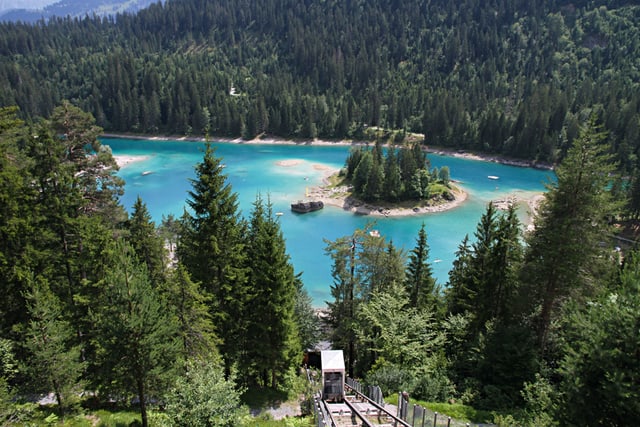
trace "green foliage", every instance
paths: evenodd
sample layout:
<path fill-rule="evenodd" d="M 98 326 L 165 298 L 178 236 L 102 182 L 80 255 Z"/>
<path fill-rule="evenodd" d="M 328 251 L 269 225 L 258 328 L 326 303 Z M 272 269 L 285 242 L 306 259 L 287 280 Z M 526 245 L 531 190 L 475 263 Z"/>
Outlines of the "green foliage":
<path fill-rule="evenodd" d="M 155 287 L 164 280 L 166 257 L 163 241 L 158 234 L 154 223 L 146 206 L 139 196 L 135 202 L 133 207 L 133 211 L 126 225 L 130 234 L 128 239 L 140 261 L 146 264 L 149 273 Z"/>
<path fill-rule="evenodd" d="M 236 388 L 235 373 L 228 377 L 224 376 L 224 368 L 221 363 L 196 359 L 188 362 L 185 374 L 177 379 L 174 385 L 166 396 L 166 413 L 169 418 L 171 426 L 190 426 L 233 427 L 239 424 L 239 420 L 247 411 L 240 406 L 240 391 Z"/>
<path fill-rule="evenodd" d="M 627 423 L 640 411 L 640 389 L 638 379 L 640 375 L 640 367 L 637 362 L 637 350 L 640 343 L 637 326 L 640 320 L 637 308 L 640 301 L 640 256 L 634 250 L 626 259 L 619 278 L 608 291 L 583 306 L 573 305 L 568 309 L 568 315 L 563 323 L 563 343 L 564 351 L 559 370 L 562 380 L 559 388 L 561 400 L 558 410 L 559 418 L 567 423 L 583 424 L 592 423 L 602 425 L 621 425 Z"/>
<path fill-rule="evenodd" d="M 479 423 L 490 423 L 493 419 L 495 415 L 495 412 L 479 410 L 471 406 L 458 403 L 435 402 L 418 399 L 412 399 L 412 403 L 427 408 L 433 412 L 437 412 L 443 416 L 447 416 L 460 422 Z M 392 394 L 385 398 L 385 401 L 397 405 L 398 395 L 397 394 Z"/>
<path fill-rule="evenodd" d="M 13 345 L 11 341 L 4 339 L 0 339 L 0 423 L 9 422 L 13 412 L 13 402 L 14 394 L 8 383 L 18 371 L 17 370 L 16 362 L 13 355 Z"/>
<path fill-rule="evenodd" d="M 239 216 L 237 196 L 226 179 L 220 159 L 215 157 L 212 145 L 207 145 L 202 162 L 195 166 L 196 177 L 191 181 L 193 188 L 189 193 L 188 204 L 192 210 L 185 212 L 181 222 L 181 232 L 177 250 L 178 257 L 193 281 L 199 283 L 203 291 L 211 297 L 209 308 L 218 336 L 221 340 L 220 349 L 228 367 L 241 360 L 244 342 L 240 338 L 246 336 L 247 320 L 245 314 L 248 298 L 248 268 L 245 249 L 245 239 L 246 226 Z"/>
<path fill-rule="evenodd" d="M 95 369 L 99 380 L 96 385 L 105 395 L 136 396 L 139 403 L 143 427 L 148 424 L 146 408 L 151 397 L 159 397 L 175 376 L 178 355 L 177 324 L 157 292 L 152 286 L 144 264 L 138 264 L 131 248 L 125 242 L 117 241 L 113 249 L 112 265 L 104 278 L 102 300 L 94 310 L 95 334 L 94 338 L 97 349 Z"/>
<path fill-rule="evenodd" d="M 216 135 L 252 138 L 266 132 L 284 137 L 389 140 L 397 141 L 414 131 L 424 134 L 429 144 L 485 151 L 550 163 L 562 158 L 575 135 L 575 124 L 585 109 L 595 106 L 612 133 L 609 143 L 626 170 L 635 169 L 639 129 L 636 109 L 639 97 L 638 71 L 633 59 L 639 57 L 637 7 L 634 3 L 603 0 L 573 3 L 517 0 L 511 3 L 458 0 L 454 2 L 413 0 L 400 4 L 380 2 L 366 5 L 322 2 L 304 8 L 293 0 L 273 0 L 258 4 L 224 0 L 210 5 L 193 0 L 153 6 L 135 15 L 103 20 L 98 17 L 55 19 L 44 25 L 5 23 L 0 27 L 0 48 L 5 60 L 0 62 L 0 84 L 7 89 L 0 98 L 2 105 L 19 105 L 27 118 L 50 116 L 57 99 L 75 99 L 109 131 L 190 135 Z M 277 10 L 289 10 L 286 21 Z M 403 167 L 405 179 L 414 174 Z"/>
<path fill-rule="evenodd" d="M 427 241 L 427 236 L 424 223 L 422 223 L 416 242 L 416 246 L 409 253 L 409 260 L 406 270 L 405 286 L 407 290 L 409 298 L 409 306 L 416 308 L 427 308 L 435 313 L 439 294 L 439 289 L 436 285 L 431 266 L 428 262 L 429 254 L 429 247 Z"/>
<path fill-rule="evenodd" d="M 606 136 L 593 115 L 582 128 L 561 165 L 556 169 L 557 183 L 549 185 L 549 189 L 536 217 L 534 231 L 527 237 L 528 243 L 522 274 L 524 284 L 522 296 L 525 311 L 532 314 L 534 327 L 537 332 L 539 351 L 544 353 L 555 334 L 554 328 L 564 302 L 569 298 L 583 301 L 601 290 L 601 281 L 609 275 L 613 264 L 606 252 L 610 249 L 600 243 L 612 230 L 611 218 L 618 214 L 620 203 L 614 200 L 609 189 L 615 166 L 604 142 Z"/>
<path fill-rule="evenodd" d="M 63 318 L 62 305 L 45 282 L 35 281 L 26 296 L 28 310 L 30 317 L 29 327 L 26 333 L 27 340 L 25 344 L 30 354 L 28 369 L 34 388 L 46 392 L 52 391 L 55 395 L 60 411 L 63 413 L 77 403 L 78 396 L 82 389 L 80 378 L 86 365 L 80 361 L 80 346 L 73 344 L 74 331 L 68 321 Z"/>
<path fill-rule="evenodd" d="M 406 368 L 415 368 L 426 363 L 437 351 L 442 342 L 442 337 L 438 334 L 432 312 L 426 309 L 408 308 L 408 297 L 402 285 L 396 283 L 385 290 L 373 292 L 359 307 L 356 316 L 358 322 L 357 333 L 359 339 L 363 344 L 363 349 L 393 365 Z"/>
<path fill-rule="evenodd" d="M 447 167 L 442 177 L 437 171 L 431 175 L 428 169 L 429 163 L 420 143 L 414 143 L 400 149 L 398 154 L 395 146 L 389 146 L 384 157 L 381 145 L 377 142 L 375 148 L 371 151 L 359 147 L 351 151 L 345 163 L 346 177 L 352 183 L 355 194 L 364 200 L 370 202 L 382 201 L 389 202 L 397 202 L 411 200 L 423 200 L 431 198 L 434 194 L 431 190 L 431 186 L 439 183 L 444 186 L 446 192 L 450 191 L 447 187 L 449 179 Z M 439 196 L 442 192 L 436 191 L 434 195 Z"/>
<path fill-rule="evenodd" d="M 178 327 L 178 337 L 181 343 L 181 350 L 182 358 L 187 359 L 197 357 L 204 357 L 216 353 L 217 338 L 215 334 L 215 329 L 208 308 L 209 299 L 204 294 L 199 286 L 191 280 L 188 273 L 182 264 L 178 264 L 170 272 L 166 282 L 161 289 L 162 296 L 166 301 L 169 308 L 176 319 Z"/>
<path fill-rule="evenodd" d="M 272 210 L 272 206 L 269 201 L 265 204 L 259 195 L 256 199 L 250 220 L 247 238 L 248 280 L 250 287 L 247 297 L 246 310 L 244 314 L 248 325 L 245 333 L 244 360 L 239 362 L 242 370 L 248 382 L 276 388 L 282 381 L 282 375 L 292 367 L 298 365 L 301 351 L 295 319 L 295 308 L 297 289 L 292 265 L 286 250 L 285 241 L 279 224 Z"/>

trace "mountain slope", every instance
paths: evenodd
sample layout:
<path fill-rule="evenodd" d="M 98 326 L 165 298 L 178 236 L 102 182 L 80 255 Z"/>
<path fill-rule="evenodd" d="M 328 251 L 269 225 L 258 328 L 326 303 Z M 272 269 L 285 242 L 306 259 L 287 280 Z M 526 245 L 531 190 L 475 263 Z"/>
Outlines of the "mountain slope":
<path fill-rule="evenodd" d="M 94 15 L 103 16 L 114 15 L 118 13 L 134 13 L 152 4 L 157 2 L 157 0 L 94 0 L 90 1 L 82 0 L 62 0 L 52 4 L 50 0 L 37 0 L 32 2 L 25 8 L 24 2 L 19 9 L 10 0 L 0 4 L 0 10 L 5 10 L 0 16 L 0 20 L 14 22 L 20 21 L 25 22 L 34 22 L 41 19 L 48 19 L 52 17 L 64 17 L 68 16 L 75 17 L 82 17 L 86 15 Z"/>

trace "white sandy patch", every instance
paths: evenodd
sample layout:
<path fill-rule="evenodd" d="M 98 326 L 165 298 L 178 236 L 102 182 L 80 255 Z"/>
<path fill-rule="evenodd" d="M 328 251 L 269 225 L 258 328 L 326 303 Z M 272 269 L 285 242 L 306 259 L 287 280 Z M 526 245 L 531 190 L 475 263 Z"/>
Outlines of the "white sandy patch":
<path fill-rule="evenodd" d="M 131 155 L 113 155 L 114 159 L 120 168 L 123 168 L 131 164 L 147 160 L 151 157 L 150 156 L 142 155 L 135 156 Z"/>
<path fill-rule="evenodd" d="M 286 167 L 290 167 L 299 165 L 303 163 L 303 160 L 299 159 L 288 159 L 284 160 L 280 160 L 275 163 L 279 166 Z"/>

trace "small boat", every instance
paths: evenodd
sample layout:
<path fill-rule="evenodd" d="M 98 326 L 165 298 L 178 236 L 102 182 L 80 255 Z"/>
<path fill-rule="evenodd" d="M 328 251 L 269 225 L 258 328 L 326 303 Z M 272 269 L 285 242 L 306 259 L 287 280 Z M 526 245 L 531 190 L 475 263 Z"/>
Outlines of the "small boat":
<path fill-rule="evenodd" d="M 443 261 L 440 259 L 436 259 L 432 262 L 437 263 L 439 263 Z"/>
<path fill-rule="evenodd" d="M 276 212 L 276 214 L 274 215 L 278 216 L 282 216 L 283 214 L 283 212 Z"/>
<path fill-rule="evenodd" d="M 143 176 L 149 175 L 153 173 L 153 171 L 144 171 L 140 174 Z"/>
<path fill-rule="evenodd" d="M 316 211 L 324 208 L 324 203 L 321 201 L 299 201 L 299 202 L 291 204 L 291 211 L 299 213 L 306 213 Z"/>
<path fill-rule="evenodd" d="M 494 175 L 490 175 L 486 178 L 493 180 L 498 180 L 499 178 L 499 177 Z"/>

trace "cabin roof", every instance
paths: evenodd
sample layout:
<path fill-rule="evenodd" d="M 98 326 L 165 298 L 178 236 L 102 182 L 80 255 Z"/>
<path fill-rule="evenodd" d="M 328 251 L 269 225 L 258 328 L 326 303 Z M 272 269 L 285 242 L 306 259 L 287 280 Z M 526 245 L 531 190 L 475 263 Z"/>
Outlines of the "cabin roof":
<path fill-rule="evenodd" d="M 325 350 L 321 352 L 322 371 L 344 372 L 345 368 L 344 362 L 343 351 L 341 350 Z"/>

